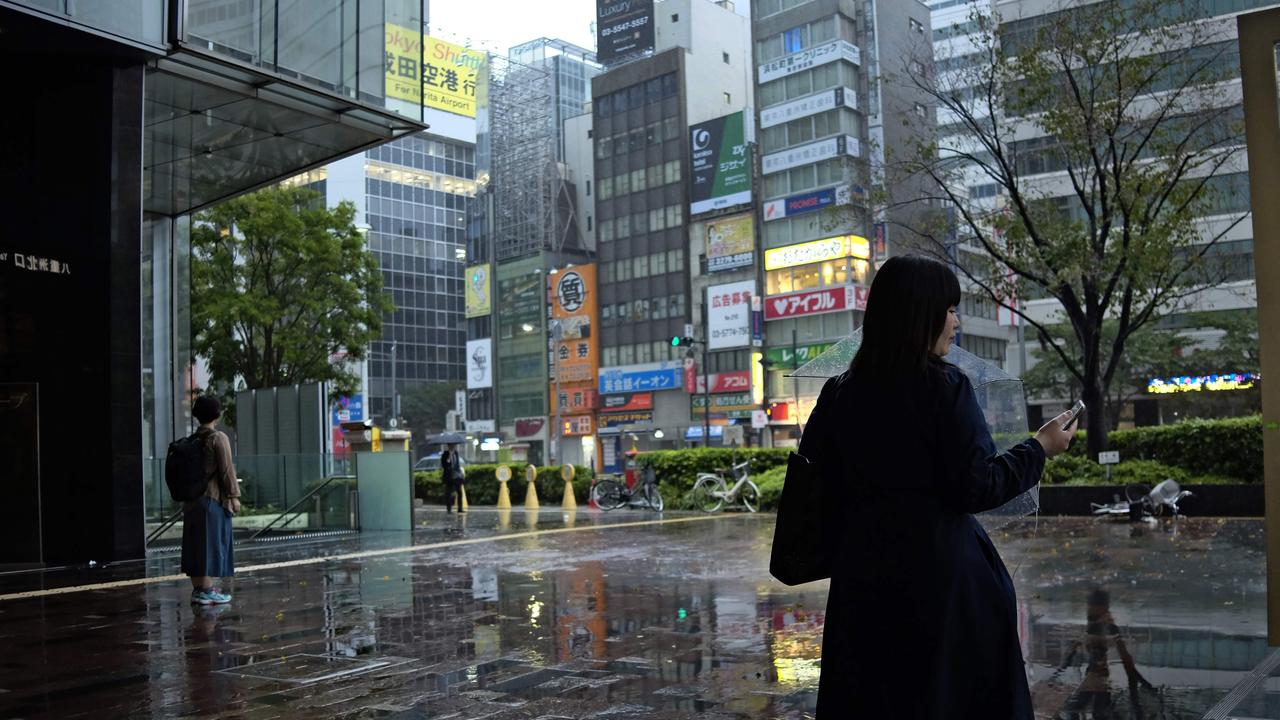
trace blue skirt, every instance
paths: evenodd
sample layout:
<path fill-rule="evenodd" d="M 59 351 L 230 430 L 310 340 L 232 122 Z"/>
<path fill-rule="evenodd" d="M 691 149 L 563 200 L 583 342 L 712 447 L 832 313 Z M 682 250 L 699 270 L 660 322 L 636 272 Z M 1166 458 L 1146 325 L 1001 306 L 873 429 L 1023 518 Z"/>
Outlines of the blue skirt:
<path fill-rule="evenodd" d="M 198 501 L 194 508 L 185 510 L 183 517 L 183 531 L 181 568 L 183 573 L 189 576 L 229 577 L 234 574 L 231 514 L 222 505 L 205 496 Z"/>

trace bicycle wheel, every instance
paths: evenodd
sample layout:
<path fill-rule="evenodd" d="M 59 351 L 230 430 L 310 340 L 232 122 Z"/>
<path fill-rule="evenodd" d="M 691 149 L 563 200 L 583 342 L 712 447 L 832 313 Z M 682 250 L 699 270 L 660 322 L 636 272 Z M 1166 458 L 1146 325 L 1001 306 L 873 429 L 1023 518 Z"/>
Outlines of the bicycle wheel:
<path fill-rule="evenodd" d="M 664 502 L 656 484 L 649 484 L 645 486 L 644 494 L 648 507 L 657 512 L 662 512 L 664 508 Z"/>
<path fill-rule="evenodd" d="M 723 496 L 718 496 L 713 493 L 723 493 L 726 489 L 722 480 L 715 476 L 703 476 L 698 479 L 691 493 L 693 500 L 694 506 L 703 511 L 709 513 L 718 511 L 723 506 Z"/>
<path fill-rule="evenodd" d="M 593 496 L 597 506 L 603 510 L 612 510 L 623 506 L 626 501 L 626 494 L 624 486 L 619 482 L 612 480 L 602 480 L 597 482 L 593 490 Z"/>
<path fill-rule="evenodd" d="M 760 494 L 758 488 L 752 481 L 748 480 L 739 491 L 740 497 L 743 504 L 749 512 L 756 512 L 760 505 Z"/>

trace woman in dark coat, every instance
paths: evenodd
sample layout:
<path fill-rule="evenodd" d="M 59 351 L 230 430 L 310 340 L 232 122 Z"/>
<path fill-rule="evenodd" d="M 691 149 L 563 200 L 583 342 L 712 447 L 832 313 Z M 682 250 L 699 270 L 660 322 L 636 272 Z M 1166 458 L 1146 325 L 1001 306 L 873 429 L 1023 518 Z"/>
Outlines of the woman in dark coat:
<path fill-rule="evenodd" d="M 909 256 L 890 259 L 877 273 L 869 294 L 861 346 L 848 372 L 827 382 L 802 440 L 801 454 L 827 468 L 831 538 L 836 547 L 824 632 L 818 711 L 819 718 L 1032 719 L 1031 702 L 1016 629 L 1016 609 L 1013 583 L 992 542 L 972 514 L 1000 506 L 1038 482 L 1046 459 L 1067 449 L 1074 427 L 1063 431 L 1066 413 L 1008 452 L 998 454 L 969 379 L 942 359 L 956 338 L 960 287 L 949 267 L 929 259 Z"/>

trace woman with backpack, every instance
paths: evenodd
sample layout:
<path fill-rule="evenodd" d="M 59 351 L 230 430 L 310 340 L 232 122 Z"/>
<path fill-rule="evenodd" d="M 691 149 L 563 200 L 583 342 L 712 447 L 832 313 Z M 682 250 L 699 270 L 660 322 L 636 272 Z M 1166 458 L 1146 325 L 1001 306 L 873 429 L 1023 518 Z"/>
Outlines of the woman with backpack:
<path fill-rule="evenodd" d="M 181 570 L 192 579 L 191 603 L 201 605 L 216 605 L 230 602 L 232 597 L 214 585 L 214 577 L 231 577 L 234 572 L 231 517 L 240 511 L 239 489 L 229 441 L 225 434 L 216 429 L 221 413 L 220 402 L 212 396 L 199 396 L 193 405 L 193 415 L 201 424 L 194 437 L 202 443 L 204 461 L 203 470 L 207 482 L 202 496 L 184 502 Z"/>

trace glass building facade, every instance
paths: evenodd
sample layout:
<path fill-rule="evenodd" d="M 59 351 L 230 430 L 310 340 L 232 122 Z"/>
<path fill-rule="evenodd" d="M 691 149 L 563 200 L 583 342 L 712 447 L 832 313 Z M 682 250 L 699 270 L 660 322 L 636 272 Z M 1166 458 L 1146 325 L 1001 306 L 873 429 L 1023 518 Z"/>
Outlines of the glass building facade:
<path fill-rule="evenodd" d="M 389 292 L 397 310 L 384 319 L 383 339 L 373 344 L 369 364 L 369 406 L 374 418 L 390 418 L 393 379 L 402 399 L 411 386 L 432 382 L 460 383 L 464 380 L 466 332 L 464 313 L 463 275 L 466 262 L 465 230 L 469 204 L 476 194 L 474 145 L 421 133 L 368 151 L 365 156 L 366 221 L 369 226 L 370 246 L 381 264 L 385 291 Z M 395 345 L 395 365 L 392 369 L 392 345 Z"/>

